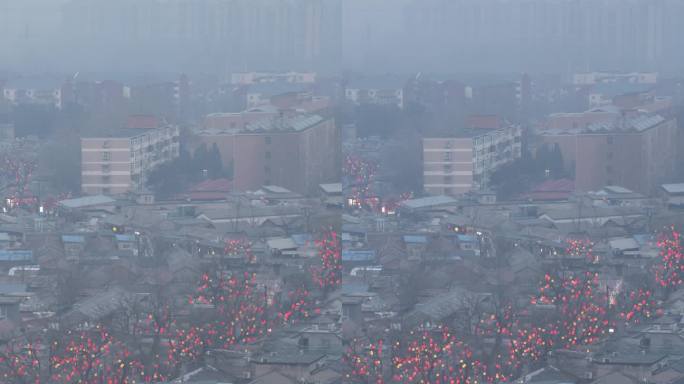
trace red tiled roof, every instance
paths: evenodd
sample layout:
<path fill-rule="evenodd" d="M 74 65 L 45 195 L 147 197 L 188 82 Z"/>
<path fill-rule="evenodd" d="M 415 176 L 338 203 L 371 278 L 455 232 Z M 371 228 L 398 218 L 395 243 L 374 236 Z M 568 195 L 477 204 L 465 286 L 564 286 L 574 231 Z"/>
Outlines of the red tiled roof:
<path fill-rule="evenodd" d="M 213 192 L 191 192 L 185 197 L 193 201 L 210 201 L 225 200 L 227 196 L 227 193 Z"/>
<path fill-rule="evenodd" d="M 152 115 L 130 115 L 127 120 L 127 128 L 136 129 L 145 129 L 158 128 L 160 125 L 160 121 L 156 116 Z"/>
<path fill-rule="evenodd" d="M 196 201 L 209 201 L 224 200 L 232 189 L 232 182 L 227 179 L 217 179 L 215 180 L 207 180 L 199 183 L 190 188 L 188 192 L 177 196 L 178 198 Z"/>
<path fill-rule="evenodd" d="M 531 191 L 536 192 L 571 192 L 575 190 L 574 180 L 566 179 L 561 179 L 557 180 L 550 180 L 543 182 L 536 187 Z"/>
<path fill-rule="evenodd" d="M 479 129 L 497 129 L 501 127 L 501 119 L 496 115 L 471 115 L 467 117 L 466 127 L 470 128 Z"/>
<path fill-rule="evenodd" d="M 528 199 L 540 201 L 551 200 L 566 200 L 571 196 L 575 189 L 575 185 L 574 180 L 566 179 L 560 179 L 558 180 L 550 180 L 543 182 L 527 193 L 522 196 L 524 199 Z"/>
<path fill-rule="evenodd" d="M 194 186 L 189 190 L 192 192 L 223 192 L 227 193 L 231 191 L 232 187 L 232 184 L 230 180 L 224 178 L 224 179 L 207 180 L 199 183 Z"/>

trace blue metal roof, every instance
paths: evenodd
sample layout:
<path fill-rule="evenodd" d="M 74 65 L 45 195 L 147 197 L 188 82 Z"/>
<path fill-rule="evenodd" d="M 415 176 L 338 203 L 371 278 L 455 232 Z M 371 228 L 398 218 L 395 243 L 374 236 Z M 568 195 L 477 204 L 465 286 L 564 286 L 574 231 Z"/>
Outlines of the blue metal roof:
<path fill-rule="evenodd" d="M 0 283 L 0 294 L 8 294 L 25 293 L 27 290 L 27 286 L 26 284 L 16 283 Z"/>
<path fill-rule="evenodd" d="M 426 236 L 418 235 L 407 235 L 403 236 L 404 243 L 422 244 L 426 244 L 427 242 L 427 238 Z"/>
<path fill-rule="evenodd" d="M 308 243 L 312 242 L 313 238 L 311 234 L 293 234 L 291 237 L 294 242 L 295 242 L 297 246 L 304 246 Z"/>
<path fill-rule="evenodd" d="M 115 237 L 117 241 L 124 242 L 133 242 L 135 241 L 135 237 L 133 235 L 127 234 L 116 234 Z"/>
<path fill-rule="evenodd" d="M 457 235 L 459 243 L 460 242 L 476 242 L 476 240 L 474 236 L 470 235 L 464 235 L 460 234 L 458 235 Z"/>
<path fill-rule="evenodd" d="M 84 243 L 85 241 L 85 237 L 81 235 L 62 235 L 62 242 L 65 243 Z"/>
<path fill-rule="evenodd" d="M 110 197 L 102 195 L 95 195 L 93 196 L 86 196 L 78 198 L 63 200 L 59 202 L 60 205 L 67 208 L 73 208 L 71 209 L 81 208 L 94 205 L 114 204 L 117 201 Z"/>
<path fill-rule="evenodd" d="M 650 234 L 637 234 L 633 236 L 633 237 L 637 244 L 642 247 L 650 244 L 651 245 L 655 244 L 656 240 L 654 236 Z"/>
<path fill-rule="evenodd" d="M 612 98 L 613 97 L 633 93 L 640 93 L 650 91 L 654 86 L 647 84 L 632 83 L 621 81 L 618 82 L 602 83 L 595 84 L 592 88 L 593 93 L 600 93 Z"/>
<path fill-rule="evenodd" d="M 0 261 L 9 262 L 28 261 L 32 261 L 33 257 L 33 252 L 30 250 L 0 250 Z"/>
<path fill-rule="evenodd" d="M 375 251 L 371 250 L 342 250 L 342 261 L 351 262 L 356 262 L 375 261 Z"/>

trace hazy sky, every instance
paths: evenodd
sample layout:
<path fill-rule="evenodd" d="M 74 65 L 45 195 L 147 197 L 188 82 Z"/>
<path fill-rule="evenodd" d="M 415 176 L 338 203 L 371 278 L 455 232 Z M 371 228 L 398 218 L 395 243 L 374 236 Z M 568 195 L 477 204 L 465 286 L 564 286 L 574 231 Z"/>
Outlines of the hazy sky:
<path fill-rule="evenodd" d="M 679 71 L 684 65 L 684 54 L 680 39 L 684 34 L 684 1 L 678 0 L 278 0 L 0 0 L 0 68 L 25 71 L 74 70 L 150 70 L 214 72 L 256 69 L 286 69 L 334 71 L 349 69 L 371 72 L 461 71 L 496 72 L 534 71 L 556 73 L 598 69 Z"/>

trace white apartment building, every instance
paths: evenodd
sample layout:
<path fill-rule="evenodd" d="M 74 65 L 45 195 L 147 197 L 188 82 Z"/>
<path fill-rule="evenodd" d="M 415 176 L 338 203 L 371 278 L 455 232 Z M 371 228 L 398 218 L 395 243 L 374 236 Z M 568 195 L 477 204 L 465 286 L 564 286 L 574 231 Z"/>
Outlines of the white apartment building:
<path fill-rule="evenodd" d="M 2 88 L 2 99 L 13 105 L 22 104 L 43 104 L 52 105 L 60 110 L 63 104 L 62 95 L 62 84 L 56 79 L 27 78 L 25 79 L 16 79 L 8 81 Z"/>
<path fill-rule="evenodd" d="M 436 195 L 447 195 L 456 196 L 475 190 L 485 189 L 492 173 L 501 166 L 521 157 L 521 129 L 517 125 L 499 129 L 472 129 L 451 137 L 423 138 L 423 172 L 424 190 L 428 193 Z"/>
<path fill-rule="evenodd" d="M 642 72 L 620 73 L 596 72 L 589 72 L 587 73 L 578 73 L 573 75 L 573 84 L 579 86 L 588 85 L 592 85 L 600 83 L 607 83 L 624 82 L 634 84 L 656 84 L 658 80 L 658 72 Z"/>
<path fill-rule="evenodd" d="M 316 82 L 317 74 L 314 72 L 285 72 L 281 73 L 271 72 L 240 72 L 231 74 L 231 84 L 240 85 L 248 85 L 256 83 L 273 82 L 281 82 L 307 84 L 312 84 Z"/>
<path fill-rule="evenodd" d="M 82 162 L 81 166 L 82 174 L 81 181 L 82 185 L 81 189 L 84 194 L 118 195 L 142 190 L 149 172 L 159 165 L 174 159 L 179 156 L 179 130 L 177 126 L 167 126 L 162 128 L 148 129 L 123 129 L 109 136 L 81 138 Z"/>
<path fill-rule="evenodd" d="M 347 88 L 345 92 L 346 99 L 355 104 L 369 104 L 396 105 L 400 108 L 403 108 L 404 104 L 404 98 L 403 89 L 400 88 L 396 89 L 387 89 L 371 88 L 367 89 L 361 88 Z"/>

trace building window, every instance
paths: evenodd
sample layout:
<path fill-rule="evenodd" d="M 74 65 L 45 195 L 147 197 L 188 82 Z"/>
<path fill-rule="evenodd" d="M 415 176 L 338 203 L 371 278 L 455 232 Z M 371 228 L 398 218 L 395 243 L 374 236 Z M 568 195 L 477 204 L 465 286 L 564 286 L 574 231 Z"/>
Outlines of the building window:
<path fill-rule="evenodd" d="M 102 160 L 105 161 L 110 161 L 111 159 L 111 153 L 109 152 L 102 152 Z"/>
<path fill-rule="evenodd" d="M 453 182 L 453 177 L 451 176 L 445 176 L 444 179 L 444 183 L 447 184 L 452 184 Z"/>
<path fill-rule="evenodd" d="M 264 138 L 265 144 L 271 144 L 272 140 L 270 136 L 265 136 Z"/>
<path fill-rule="evenodd" d="M 613 173 L 613 169 L 612 166 L 608 165 L 607 167 L 606 165 L 606 172 L 607 174 L 611 174 Z"/>
<path fill-rule="evenodd" d="M 609 152 L 607 153 L 607 157 L 610 161 L 610 159 L 613 159 L 613 152 Z"/>
<path fill-rule="evenodd" d="M 444 165 L 444 172 L 452 172 L 453 168 L 451 164 L 446 164 L 448 165 Z"/>
<path fill-rule="evenodd" d="M 613 137 L 611 136 L 607 136 L 607 144 L 613 144 Z"/>
<path fill-rule="evenodd" d="M 265 165 L 264 170 L 265 173 L 270 175 L 271 171 L 271 170 L 270 166 L 266 166 Z"/>
<path fill-rule="evenodd" d="M 111 189 L 107 187 L 103 188 L 102 189 L 102 194 L 108 195 L 111 194 Z"/>
<path fill-rule="evenodd" d="M 265 153 L 265 158 L 267 159 L 271 159 L 271 153 L 272 152 L 268 151 L 266 152 Z"/>
<path fill-rule="evenodd" d="M 445 152 L 444 155 L 444 160 L 447 161 L 451 161 L 452 159 L 452 153 L 450 152 Z"/>
<path fill-rule="evenodd" d="M 103 164 L 102 167 L 102 172 L 110 172 L 111 168 L 112 167 L 108 164 Z"/>
<path fill-rule="evenodd" d="M 105 184 L 109 184 L 111 181 L 111 177 L 109 175 L 106 175 L 102 176 L 102 183 Z"/>

